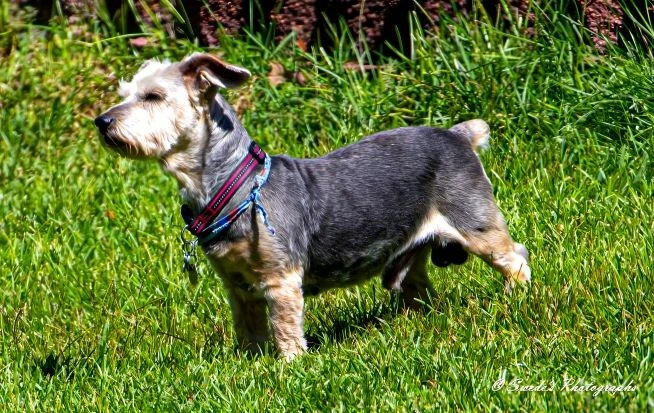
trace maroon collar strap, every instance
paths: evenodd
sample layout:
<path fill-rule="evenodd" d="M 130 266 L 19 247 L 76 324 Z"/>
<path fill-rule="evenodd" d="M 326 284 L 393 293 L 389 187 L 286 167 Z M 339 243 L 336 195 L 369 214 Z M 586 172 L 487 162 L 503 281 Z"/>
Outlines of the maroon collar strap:
<path fill-rule="evenodd" d="M 210 224 L 214 221 L 255 169 L 257 165 L 263 165 L 267 154 L 254 142 L 251 142 L 248 149 L 248 153 L 238 166 L 234 170 L 229 177 L 216 193 L 208 204 L 193 221 L 187 224 L 187 229 L 194 235 L 198 236 Z"/>

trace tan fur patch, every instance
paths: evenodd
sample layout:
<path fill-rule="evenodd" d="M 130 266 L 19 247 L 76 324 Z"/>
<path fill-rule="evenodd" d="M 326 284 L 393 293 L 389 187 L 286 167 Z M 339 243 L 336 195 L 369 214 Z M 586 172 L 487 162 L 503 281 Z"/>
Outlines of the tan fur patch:
<path fill-rule="evenodd" d="M 269 311 L 270 326 L 276 347 L 288 361 L 306 350 L 306 342 L 303 335 L 303 312 L 304 304 L 302 291 L 303 271 L 299 265 L 291 263 L 266 230 L 251 232 L 249 237 L 240 241 L 228 243 L 207 255 L 229 289 L 241 291 L 233 294 L 266 300 Z M 251 333 L 262 337 L 261 320 L 252 319 L 245 310 L 237 308 L 234 311 L 235 324 L 244 323 L 244 325 L 235 325 L 236 332 L 249 343 L 253 341 Z"/>
<path fill-rule="evenodd" d="M 265 288 L 264 293 L 269 306 L 271 326 L 276 347 L 288 361 L 305 351 L 307 346 L 304 336 L 303 321 L 304 300 L 301 288 L 302 282 L 301 272 L 292 270 L 287 272 L 268 277 L 268 284 Z"/>
<path fill-rule="evenodd" d="M 483 232 L 469 233 L 463 234 L 467 241 L 467 250 L 472 253 L 479 256 L 496 269 L 503 274 L 507 284 L 507 289 L 512 288 L 516 282 L 525 283 L 530 281 L 531 277 L 531 270 L 525 257 L 526 251 L 517 247 L 510 236 L 502 218 L 499 214 L 494 227 Z"/>
<path fill-rule="evenodd" d="M 299 266 L 291 262 L 267 231 L 264 226 L 258 225 L 259 231 L 250 232 L 247 238 L 219 246 L 216 250 L 209 252 L 208 256 L 218 273 L 227 276 L 232 273 L 240 273 L 248 284 L 258 290 L 262 290 L 269 282 L 269 278 L 275 274 L 296 271 Z M 258 224 L 259 218 L 255 214 Z"/>

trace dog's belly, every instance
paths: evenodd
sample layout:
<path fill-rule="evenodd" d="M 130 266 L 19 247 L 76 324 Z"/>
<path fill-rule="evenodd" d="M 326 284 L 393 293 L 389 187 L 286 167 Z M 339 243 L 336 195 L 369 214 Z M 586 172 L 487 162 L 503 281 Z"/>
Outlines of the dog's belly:
<path fill-rule="evenodd" d="M 303 283 L 305 294 L 312 295 L 331 288 L 345 287 L 365 281 L 384 272 L 389 282 L 401 272 L 402 268 L 396 269 L 392 268 L 395 261 L 401 256 L 421 245 L 437 243 L 440 252 L 449 242 L 455 252 L 461 251 L 465 257 L 465 252 L 461 247 L 465 242 L 459 232 L 451 226 L 445 217 L 436 208 L 430 208 L 408 234 L 398 232 L 397 236 L 372 242 L 357 252 L 352 250 L 347 242 L 331 244 L 330 253 L 321 255 L 311 254 L 310 266 Z M 444 266 L 449 265 L 448 257 L 443 257 L 437 252 L 439 260 L 444 260 Z M 465 261 L 464 257 L 458 257 L 452 263 L 457 263 Z"/>
<path fill-rule="evenodd" d="M 373 242 L 364 249 L 358 252 L 342 248 L 345 244 L 335 245 L 327 262 L 324 257 L 312 256 L 309 268 L 303 280 L 303 290 L 306 295 L 314 295 L 329 289 L 346 287 L 359 284 L 372 278 L 381 275 L 396 256 L 413 247 L 416 242 L 424 242 L 424 238 L 432 239 L 432 234 L 424 233 L 425 230 L 418 229 L 423 232 L 419 237 L 417 233 L 409 237 L 404 236 L 398 239 L 392 239 L 380 240 Z"/>
<path fill-rule="evenodd" d="M 345 287 L 358 284 L 380 274 L 383 270 L 393 252 L 390 245 L 381 245 L 391 243 L 380 241 L 370 246 L 367 251 L 354 257 L 350 254 L 344 253 L 339 254 L 336 250 L 331 261 L 327 262 L 313 258 L 310 263 L 309 269 L 303 281 L 303 289 L 307 295 L 314 295 L 328 289 Z"/>
<path fill-rule="evenodd" d="M 302 287 L 303 293 L 308 296 L 315 295 L 329 289 L 346 287 L 358 284 L 380 274 L 383 269 L 383 262 L 370 262 L 350 268 L 336 268 L 334 265 L 331 269 L 323 268 L 312 271 L 305 274 Z"/>

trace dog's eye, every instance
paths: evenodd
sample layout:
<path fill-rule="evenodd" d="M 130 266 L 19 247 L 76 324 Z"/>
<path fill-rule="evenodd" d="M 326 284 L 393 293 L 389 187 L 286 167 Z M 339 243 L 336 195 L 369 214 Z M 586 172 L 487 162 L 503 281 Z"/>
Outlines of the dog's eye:
<path fill-rule="evenodd" d="M 143 95 L 143 99 L 144 101 L 153 102 L 158 102 L 163 100 L 164 99 L 163 95 L 157 92 L 149 92 Z"/>

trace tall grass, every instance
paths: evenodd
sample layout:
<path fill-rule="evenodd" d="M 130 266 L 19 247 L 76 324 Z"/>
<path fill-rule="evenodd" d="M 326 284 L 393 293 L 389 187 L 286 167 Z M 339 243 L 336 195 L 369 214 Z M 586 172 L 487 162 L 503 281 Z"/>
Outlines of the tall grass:
<path fill-rule="evenodd" d="M 654 216 L 652 162 L 654 102 L 651 97 L 654 65 L 647 50 L 634 43 L 599 56 L 591 46 L 584 29 L 552 8 L 536 15 L 534 35 L 502 29 L 480 13 L 469 19 L 446 20 L 428 31 L 415 24 L 410 48 L 395 56 L 378 58 L 354 48 L 357 40 L 335 29 L 335 50 L 298 50 L 291 39 L 277 46 L 258 33 L 220 40 L 223 59 L 249 68 L 255 74 L 250 84 L 227 95 L 242 106 L 243 120 L 251 135 L 270 152 L 316 157 L 377 130 L 406 125 L 446 126 L 475 116 L 488 120 L 493 131 L 491 146 L 481 157 L 513 236 L 531 250 L 534 280 L 531 288 L 506 297 L 500 276 L 475 258 L 461 268 L 429 269 L 438 294 L 424 313 L 397 314 L 388 293 L 375 281 L 353 289 L 329 292 L 306 303 L 306 327 L 312 344 L 310 353 L 287 365 L 271 356 L 249 359 L 236 355 L 228 306 L 220 282 L 207 266 L 202 266 L 199 286 L 191 289 L 181 270 L 179 202 L 175 185 L 156 164 L 119 159 L 102 149 L 92 123 L 94 116 L 117 101 L 117 78 L 131 76 L 145 57 L 177 59 L 199 48 L 188 41 L 172 41 L 157 31 L 146 48 L 131 49 L 123 36 L 107 37 L 97 27 L 89 42 L 74 40 L 63 26 L 23 27 L 0 36 L 12 45 L 0 64 L 0 407 L 5 411 L 42 410 L 246 410 L 608 410 L 644 411 L 654 405 L 652 284 Z M 266 78 L 272 61 L 304 76 L 304 85 L 290 80 L 273 88 Z M 610 393 L 574 390 L 570 383 L 633 385 L 636 390 Z M 375 71 L 350 70 L 347 62 L 378 65 Z M 544 388 L 517 391 L 516 382 Z M 501 390 L 492 386 L 505 379 Z"/>

